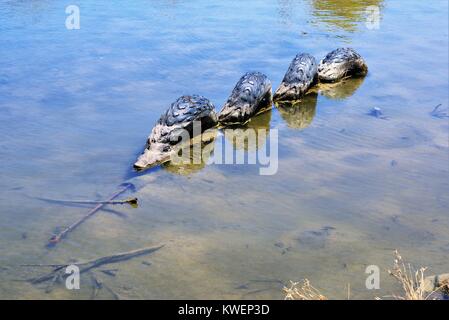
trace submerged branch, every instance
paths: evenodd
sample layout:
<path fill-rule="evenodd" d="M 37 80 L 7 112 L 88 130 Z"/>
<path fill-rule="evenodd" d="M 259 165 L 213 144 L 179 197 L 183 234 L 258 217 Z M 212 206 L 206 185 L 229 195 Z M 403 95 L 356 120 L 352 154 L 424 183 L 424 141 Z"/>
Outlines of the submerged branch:
<path fill-rule="evenodd" d="M 106 205 L 105 203 L 99 203 L 85 215 L 81 218 L 64 229 L 64 230 L 57 234 L 53 236 L 49 239 L 49 244 L 51 245 L 55 245 L 61 241 L 68 233 L 72 231 L 90 217 L 92 216 Z M 134 186 L 133 185 L 129 183 L 125 183 L 127 184 L 124 184 L 122 189 L 112 195 L 107 201 L 111 201 L 113 200 L 121 194 L 130 189 Z"/>
<path fill-rule="evenodd" d="M 100 204 L 107 205 L 105 204 L 119 205 L 128 204 L 134 207 L 138 206 L 138 199 L 135 197 L 122 200 L 107 200 L 103 201 L 85 200 L 72 200 L 44 198 L 37 197 L 36 199 L 49 202 L 58 203 L 64 203 L 85 204 Z"/>

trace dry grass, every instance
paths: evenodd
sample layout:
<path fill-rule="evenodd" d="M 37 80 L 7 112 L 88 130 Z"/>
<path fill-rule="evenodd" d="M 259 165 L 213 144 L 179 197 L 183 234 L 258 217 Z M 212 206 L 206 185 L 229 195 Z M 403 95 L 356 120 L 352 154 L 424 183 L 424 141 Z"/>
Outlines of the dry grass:
<path fill-rule="evenodd" d="M 394 251 L 395 257 L 393 269 L 388 271 L 390 275 L 394 277 L 402 286 L 403 291 L 403 295 L 392 295 L 393 298 L 400 300 L 422 300 L 437 299 L 434 294 L 437 292 L 447 293 L 449 286 L 446 282 L 441 283 L 439 287 L 431 288 L 429 289 L 429 284 L 425 276 L 426 267 L 422 267 L 416 270 L 412 267 L 410 263 L 405 263 L 403 259 L 397 250 Z M 426 277 L 430 279 L 435 277 Z"/>
<path fill-rule="evenodd" d="M 387 272 L 402 285 L 403 295 L 393 295 L 388 297 L 400 300 L 423 300 L 436 299 L 434 294 L 437 292 L 449 293 L 449 278 L 439 283 L 439 287 L 429 289 L 429 278 L 435 278 L 435 276 L 425 278 L 425 272 L 427 268 L 423 267 L 416 270 L 412 267 L 410 263 L 406 263 L 396 249 L 394 253 L 395 256 L 393 268 Z M 317 289 L 310 284 L 309 280 L 306 279 L 301 282 L 291 282 L 290 288 L 284 287 L 285 299 L 288 300 L 328 300 L 328 298 Z M 350 288 L 348 283 L 348 291 L 347 298 L 349 301 L 350 295 Z M 380 300 L 381 298 L 377 297 L 376 299 Z"/>
<path fill-rule="evenodd" d="M 284 291 L 286 300 L 328 300 L 328 298 L 320 293 L 317 289 L 313 287 L 307 279 L 305 279 L 301 282 L 291 282 L 290 288 L 284 287 L 283 291 Z"/>
<path fill-rule="evenodd" d="M 388 270 L 389 274 L 397 280 L 402 286 L 403 292 L 403 296 L 397 295 L 393 295 L 394 299 L 405 300 L 427 300 L 431 293 L 426 292 L 425 287 L 425 279 L 424 272 L 428 268 L 422 267 L 417 270 L 414 269 L 409 263 L 405 263 L 400 254 L 395 249 L 395 256 L 393 268 L 390 270 Z"/>

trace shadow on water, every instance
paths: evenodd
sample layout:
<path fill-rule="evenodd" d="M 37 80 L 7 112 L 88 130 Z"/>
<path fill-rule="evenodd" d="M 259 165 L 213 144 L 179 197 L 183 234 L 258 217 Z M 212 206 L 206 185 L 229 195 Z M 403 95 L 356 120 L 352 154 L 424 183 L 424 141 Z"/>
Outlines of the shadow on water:
<path fill-rule="evenodd" d="M 136 170 L 134 170 L 132 164 L 131 165 L 127 167 L 127 169 L 123 178 L 126 182 L 127 181 L 131 179 L 146 175 L 153 174 L 157 172 L 161 171 L 161 166 L 157 166 L 147 169 L 139 171 Z M 134 158 L 137 158 L 137 154 L 136 157 Z"/>

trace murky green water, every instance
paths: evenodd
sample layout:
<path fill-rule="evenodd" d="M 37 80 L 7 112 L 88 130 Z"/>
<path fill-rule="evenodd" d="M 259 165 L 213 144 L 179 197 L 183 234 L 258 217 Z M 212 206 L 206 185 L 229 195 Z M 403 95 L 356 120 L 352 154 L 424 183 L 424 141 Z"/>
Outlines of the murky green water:
<path fill-rule="evenodd" d="M 1 1 L 0 13 L 0 298 L 90 298 L 91 292 L 89 275 L 81 277 L 81 291 L 67 291 L 62 284 L 45 294 L 45 287 L 14 281 L 38 274 L 40 270 L 17 267 L 24 263 L 58 263 L 78 259 L 88 259 L 161 243 L 166 247 L 153 254 L 99 269 L 119 269 L 115 278 L 97 271 L 102 280 L 123 298 L 283 298 L 281 283 L 308 278 L 328 295 L 344 299 L 348 282 L 354 298 L 370 298 L 399 291 L 385 271 L 393 262 L 392 249 L 397 248 L 412 264 L 430 266 L 428 274 L 449 272 L 449 172 L 448 119 L 429 115 L 436 105 L 448 109 L 448 3 L 444 0 L 425 1 L 333 0 L 216 2 L 204 1 L 77 1 L 81 11 L 81 30 L 65 30 L 65 4 L 58 1 Z M 352 46 L 364 56 L 370 68 L 367 78 L 353 80 L 310 96 L 301 106 L 276 109 L 255 120 L 253 125 L 279 131 L 279 169 L 275 176 L 260 176 L 256 165 L 214 165 L 154 170 L 138 177 L 130 169 L 156 119 L 179 95 L 198 93 L 210 98 L 220 109 L 239 77 L 249 69 L 265 72 L 277 87 L 295 53 L 307 51 L 319 59 L 338 46 Z M 136 209 L 120 206 L 99 212 L 53 249 L 44 247 L 54 231 L 81 217 L 89 208 L 63 206 L 34 199 L 38 197 L 70 199 L 102 199 L 114 192 L 125 179 L 136 184 L 140 206 Z M 378 265 L 382 271 L 380 291 L 365 290 L 366 265 Z M 370 5 L 380 6 L 380 29 L 367 29 L 365 8 Z M 366 115 L 373 106 L 383 109 L 388 121 Z M 97 298 L 111 298 L 111 294 L 102 289 Z"/>

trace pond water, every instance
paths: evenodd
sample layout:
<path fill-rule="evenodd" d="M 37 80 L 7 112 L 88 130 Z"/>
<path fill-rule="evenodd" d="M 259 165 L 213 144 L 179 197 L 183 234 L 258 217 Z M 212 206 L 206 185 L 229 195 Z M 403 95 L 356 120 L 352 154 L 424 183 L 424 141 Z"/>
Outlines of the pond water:
<path fill-rule="evenodd" d="M 102 266 L 95 271 L 100 279 L 123 298 L 184 298 L 283 299 L 282 284 L 306 278 L 330 297 L 345 298 L 349 282 L 352 298 L 370 298 L 401 292 L 385 270 L 392 266 L 394 248 L 415 266 L 429 266 L 428 275 L 449 272 L 449 118 L 431 116 L 431 111 L 440 103 L 442 112 L 448 112 L 448 1 L 329 0 L 229 1 L 76 1 L 81 13 L 80 30 L 66 30 L 66 4 L 59 1 L 0 1 L 0 299 L 90 299 L 92 292 L 89 274 L 82 274 L 80 290 L 69 291 L 61 284 L 46 293 L 45 286 L 19 281 L 49 270 L 18 266 L 27 263 L 57 263 L 89 259 L 148 246 L 166 244 L 158 252 L 119 263 Z M 298 105 L 275 108 L 249 123 L 255 127 L 277 130 L 279 138 L 278 172 L 270 176 L 259 175 L 258 165 L 200 165 L 182 168 L 169 166 L 135 175 L 131 168 L 154 124 L 171 102 L 183 94 L 204 94 L 220 109 L 242 73 L 252 70 L 263 71 L 277 88 L 292 58 L 299 52 L 307 52 L 320 59 L 333 48 L 351 45 L 366 59 L 370 71 L 364 79 L 353 79 L 311 95 Z M 59 199 L 106 199 L 123 181 L 133 182 L 137 190 L 124 196 L 137 196 L 140 207 L 111 206 L 85 222 L 54 248 L 45 247 L 51 234 L 86 214 L 90 206 L 68 206 L 36 199 L 40 197 Z M 381 290 L 365 289 L 365 267 L 376 264 L 381 269 Z M 367 6 L 377 6 L 380 16 L 378 28 L 367 23 Z M 381 109 L 387 120 L 367 115 L 374 106 Z M 105 299 L 114 297 L 106 290 L 101 290 L 96 298 Z M 100 271 L 118 268 L 115 277 Z"/>

